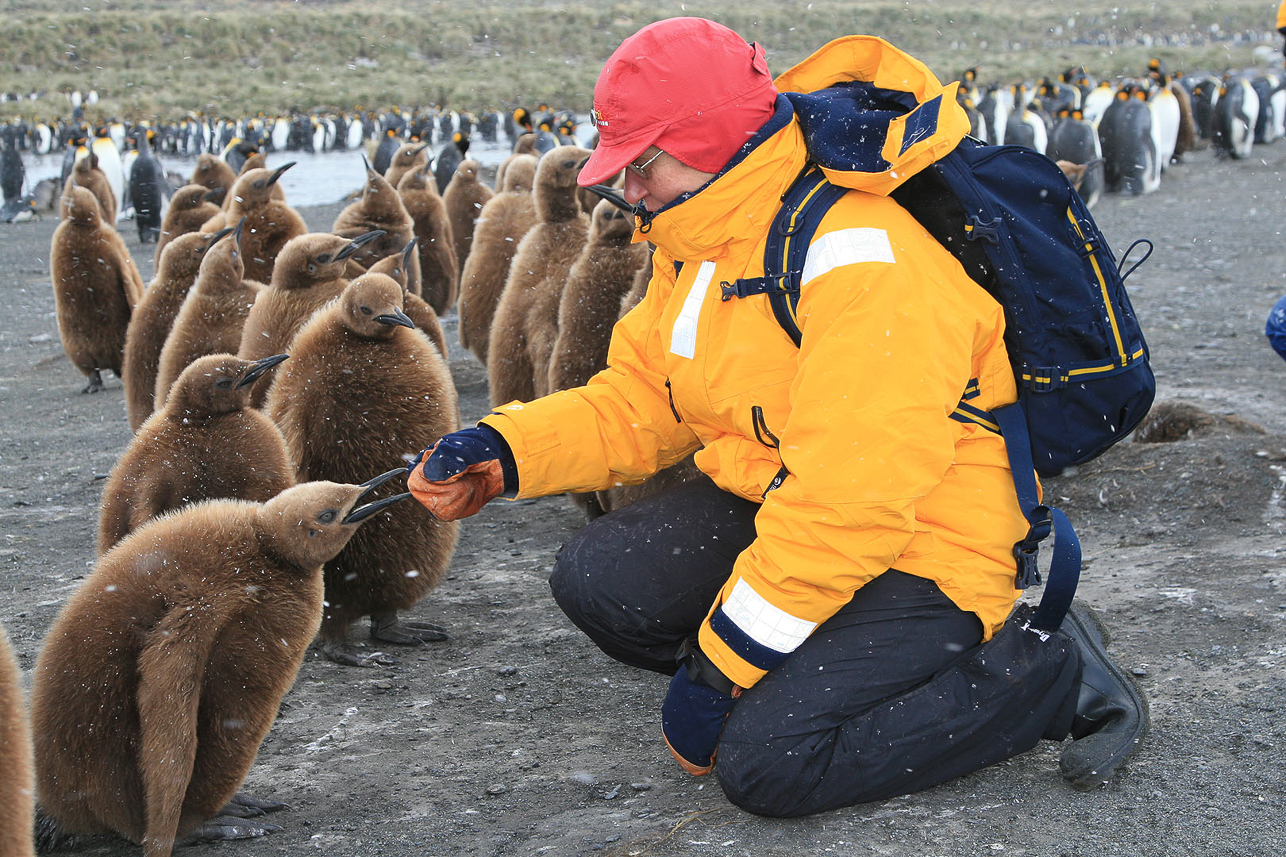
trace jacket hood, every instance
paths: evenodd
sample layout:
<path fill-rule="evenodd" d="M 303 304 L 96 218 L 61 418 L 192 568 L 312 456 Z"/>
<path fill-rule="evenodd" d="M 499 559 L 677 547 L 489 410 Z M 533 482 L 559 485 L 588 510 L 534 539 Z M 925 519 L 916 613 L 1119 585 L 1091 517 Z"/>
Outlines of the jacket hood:
<path fill-rule="evenodd" d="M 943 86 L 927 66 L 878 37 L 858 35 L 836 39 L 775 79 L 776 87 L 792 102 L 811 160 L 819 165 L 832 183 L 886 196 L 906 179 L 948 154 L 970 130 L 968 116 L 956 100 L 958 81 Z"/>

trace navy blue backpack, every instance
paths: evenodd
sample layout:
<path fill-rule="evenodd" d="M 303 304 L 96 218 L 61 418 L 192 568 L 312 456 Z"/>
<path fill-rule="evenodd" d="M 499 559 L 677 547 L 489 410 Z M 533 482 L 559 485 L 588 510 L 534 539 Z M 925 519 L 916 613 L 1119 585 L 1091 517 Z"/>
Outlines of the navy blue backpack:
<path fill-rule="evenodd" d="M 1020 394 L 1017 403 L 987 412 L 968 404 L 977 392 L 965 390 L 952 418 L 975 423 L 1004 435 L 1020 504 L 1030 526 L 1026 537 L 1014 545 L 1018 589 L 1042 582 L 1036 561 L 1039 544 L 1053 530 L 1055 542 L 1048 583 L 1031 627 L 1051 631 L 1059 627 L 1075 592 L 1081 565 L 1080 545 L 1065 514 L 1039 502 L 1034 472 L 1047 477 L 1094 458 L 1132 431 L 1151 406 L 1156 388 L 1146 345 L 1111 250 L 1079 196 L 1056 164 L 1037 152 L 1016 146 L 988 146 L 966 136 L 955 149 L 902 183 L 891 195 L 921 223 L 1005 309 L 1007 349 Z M 724 300 L 765 292 L 780 324 L 798 346 L 801 336 L 794 312 L 800 297 L 800 278 L 811 238 L 829 206 L 850 189 L 830 183 L 817 165 L 810 165 L 783 197 L 765 251 L 765 277 L 724 284 Z"/>

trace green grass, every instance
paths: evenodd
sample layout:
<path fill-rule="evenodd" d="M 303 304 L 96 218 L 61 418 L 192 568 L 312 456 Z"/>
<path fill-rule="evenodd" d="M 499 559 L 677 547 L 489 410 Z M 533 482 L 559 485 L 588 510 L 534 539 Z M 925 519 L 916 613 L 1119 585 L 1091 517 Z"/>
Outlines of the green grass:
<path fill-rule="evenodd" d="M 864 31 L 881 35 L 926 62 L 943 79 L 954 79 L 965 67 L 980 66 L 983 79 L 1005 81 L 1055 74 L 1069 65 L 1083 64 L 1100 76 L 1140 72 L 1150 56 L 1162 56 L 1173 67 L 1221 70 L 1251 65 L 1254 42 L 1273 44 L 1271 12 L 1263 2 L 1174 0 L 1141 5 L 1070 10 L 1042 2 L 1017 11 L 998 0 L 937 0 L 931 3 L 742 0 L 733 6 L 725 2 L 535 2 L 531 0 L 322 2 L 229 0 L 219 3 L 195 2 L 0 0 L 6 33 L 0 45 L 0 89 L 49 93 L 39 101 L 3 105 L 3 115 L 66 115 L 71 111 L 60 91 L 97 89 L 101 98 L 89 118 L 173 118 L 189 111 L 223 114 L 439 104 L 472 109 L 541 103 L 586 110 L 600 65 L 623 38 L 652 20 L 682 13 L 713 17 L 766 46 L 773 71 L 782 71 L 837 35 Z M 1198 47 L 1164 46 L 1161 40 L 1210 36 L 1214 27 L 1224 34 L 1251 31 L 1257 38 L 1247 42 L 1217 41 Z M 1136 44 L 1141 33 L 1158 40 L 1155 46 Z"/>

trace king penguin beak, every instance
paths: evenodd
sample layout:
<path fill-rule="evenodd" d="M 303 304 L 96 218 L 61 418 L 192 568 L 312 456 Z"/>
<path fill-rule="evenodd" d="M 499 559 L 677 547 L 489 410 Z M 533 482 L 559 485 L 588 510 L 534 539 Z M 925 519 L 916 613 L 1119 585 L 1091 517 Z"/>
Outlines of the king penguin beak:
<path fill-rule="evenodd" d="M 419 240 L 418 236 L 412 238 L 408 244 L 404 249 L 402 253 L 402 266 L 405 270 L 409 265 L 411 257 L 414 252 Z"/>
<path fill-rule="evenodd" d="M 253 383 L 268 371 L 288 359 L 288 354 L 283 353 L 263 358 L 249 365 L 243 377 L 236 385 L 237 390 Z"/>
<path fill-rule="evenodd" d="M 632 215 L 636 213 L 636 208 L 625 200 L 618 189 L 602 184 L 594 184 L 585 188 L 601 198 L 608 201 L 622 211 Z"/>
<path fill-rule="evenodd" d="M 364 505 L 355 507 L 340 522 L 347 525 L 356 524 L 386 508 L 412 496 L 410 492 L 405 492 Z M 399 472 L 405 473 L 405 469 Z"/>
<path fill-rule="evenodd" d="M 290 162 L 276 169 L 266 182 L 266 186 L 271 186 L 276 183 L 283 174 L 292 167 L 296 165 L 296 162 Z"/>
<path fill-rule="evenodd" d="M 375 321 L 385 325 L 396 325 L 414 329 L 416 324 L 400 309 L 395 309 L 392 313 L 381 314 L 375 317 Z"/>
<path fill-rule="evenodd" d="M 342 260 L 350 257 L 366 244 L 386 234 L 384 230 L 375 230 L 363 234 L 355 238 L 335 255 L 335 260 Z"/>
<path fill-rule="evenodd" d="M 358 523 L 377 512 L 411 496 L 408 492 L 399 494 L 363 505 L 364 500 L 383 484 L 398 476 L 405 476 L 406 470 L 403 466 L 379 475 L 361 484 L 365 490 L 355 499 L 352 507 L 341 523 L 346 524 L 353 524 Z"/>

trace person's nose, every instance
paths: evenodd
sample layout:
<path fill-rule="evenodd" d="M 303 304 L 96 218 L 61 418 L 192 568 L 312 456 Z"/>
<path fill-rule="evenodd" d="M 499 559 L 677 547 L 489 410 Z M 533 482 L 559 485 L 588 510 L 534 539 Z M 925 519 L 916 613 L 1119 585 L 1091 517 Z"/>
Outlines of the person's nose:
<path fill-rule="evenodd" d="M 623 195 L 626 201 L 632 205 L 636 204 L 646 196 L 647 192 L 646 182 L 636 174 L 634 170 L 626 168 L 625 173 L 625 181 L 623 191 Z"/>

